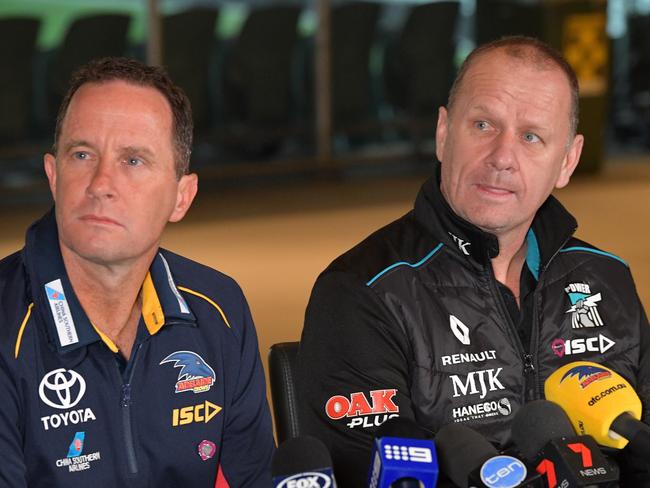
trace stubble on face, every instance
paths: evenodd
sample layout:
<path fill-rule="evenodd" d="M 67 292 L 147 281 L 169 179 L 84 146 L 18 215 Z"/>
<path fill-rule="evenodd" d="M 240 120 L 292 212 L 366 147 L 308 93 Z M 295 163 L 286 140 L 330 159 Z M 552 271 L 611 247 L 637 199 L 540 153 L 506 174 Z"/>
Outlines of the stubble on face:
<path fill-rule="evenodd" d="M 73 97 L 62 128 L 60 149 L 55 161 L 46 157 L 46 165 L 56 203 L 57 221 L 62 253 L 66 256 L 105 266 L 131 262 L 155 253 L 164 227 L 175 209 L 178 186 L 174 166 L 174 153 L 171 138 L 171 109 L 163 96 L 154 89 L 116 81 L 97 84 L 93 83 L 82 86 Z"/>
<path fill-rule="evenodd" d="M 518 228 L 520 232 L 527 229 L 535 213 L 556 185 L 566 150 L 566 141 L 569 136 L 570 91 L 566 75 L 554 66 L 534 66 L 524 61 L 513 58 L 498 50 L 482 54 L 468 70 L 459 90 L 451 114 L 442 107 L 437 132 L 437 154 L 442 164 L 441 191 L 452 208 L 459 216 L 483 229 L 498 236 Z"/>

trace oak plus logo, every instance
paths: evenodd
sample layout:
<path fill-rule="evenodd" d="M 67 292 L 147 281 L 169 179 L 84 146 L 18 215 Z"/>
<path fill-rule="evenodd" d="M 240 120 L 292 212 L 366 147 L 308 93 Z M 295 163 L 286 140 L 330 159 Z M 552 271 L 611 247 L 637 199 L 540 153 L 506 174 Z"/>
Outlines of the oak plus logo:
<path fill-rule="evenodd" d="M 455 337 L 464 345 L 470 345 L 469 328 L 461 321 L 455 315 L 450 315 L 449 319 L 450 323 L 450 328 Z"/>
<path fill-rule="evenodd" d="M 325 407 L 325 411 L 328 417 L 333 420 L 339 420 L 345 418 L 351 419 L 347 426 L 351 428 L 359 427 L 366 428 L 380 425 L 390 418 L 399 416 L 399 407 L 394 403 L 393 399 L 397 393 L 397 389 L 385 389 L 383 390 L 375 390 L 370 392 L 370 402 L 363 392 L 357 392 L 351 393 L 349 397 L 341 395 L 332 396 L 326 403 Z"/>
<path fill-rule="evenodd" d="M 505 389 L 502 383 L 499 381 L 498 376 L 501 372 L 502 368 L 495 369 L 490 369 L 474 371 L 467 374 L 464 380 L 462 378 L 463 375 L 450 375 L 454 392 L 453 397 L 455 398 L 460 396 L 479 395 L 480 399 L 484 399 L 488 392 L 491 392 Z"/>
<path fill-rule="evenodd" d="M 44 376 L 39 385 L 39 398 L 47 405 L 53 408 L 66 411 L 62 413 L 57 413 L 41 418 L 45 430 L 73 424 L 85 423 L 96 418 L 93 412 L 90 408 L 72 410 L 82 399 L 86 390 L 86 383 L 82 376 L 75 371 L 61 368 L 51 371 Z"/>

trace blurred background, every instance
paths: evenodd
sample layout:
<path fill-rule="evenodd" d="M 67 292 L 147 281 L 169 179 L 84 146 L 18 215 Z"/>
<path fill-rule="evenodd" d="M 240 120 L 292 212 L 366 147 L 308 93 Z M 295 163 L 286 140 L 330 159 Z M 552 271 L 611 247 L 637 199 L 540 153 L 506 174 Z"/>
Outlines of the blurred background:
<path fill-rule="evenodd" d="M 176 82 L 185 89 L 193 104 L 196 140 L 191 164 L 200 177 L 200 193 L 186 220 L 167 229 L 164 246 L 226 272 L 240 283 L 249 299 L 258 330 L 262 357 L 273 343 L 298 340 L 310 289 L 319 272 L 333 259 L 374 230 L 408 211 L 421 184 L 432 171 L 437 106 L 444 105 L 456 69 L 473 46 L 509 34 L 527 34 L 546 40 L 564 53 L 578 74 L 581 88 L 581 127 L 586 143 L 578 174 L 570 186 L 557 194 L 580 221 L 578 236 L 622 257 L 631 265 L 643 303 L 650 303 L 650 0 L 562 0 L 361 1 L 23 0 L 0 0 L 0 257 L 21 248 L 26 227 L 52 204 L 42 170 L 42 156 L 51 146 L 55 116 L 72 70 L 94 57 L 123 55 L 166 66 Z"/>

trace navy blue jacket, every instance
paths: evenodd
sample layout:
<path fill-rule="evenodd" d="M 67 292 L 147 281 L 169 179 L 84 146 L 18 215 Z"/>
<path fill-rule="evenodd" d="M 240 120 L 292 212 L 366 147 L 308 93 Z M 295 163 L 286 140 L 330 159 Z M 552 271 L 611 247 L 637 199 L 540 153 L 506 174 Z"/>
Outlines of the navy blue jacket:
<path fill-rule="evenodd" d="M 24 249 L 0 261 L 0 487 L 86 486 L 98 487 L 267 487 L 270 483 L 270 461 L 275 448 L 255 330 L 245 298 L 235 281 L 218 272 L 162 249 L 157 254 L 142 287 L 143 311 L 130 361 L 123 360 L 111 340 L 99 332 L 88 319 L 74 293 L 63 266 L 53 211 L 29 228 Z"/>

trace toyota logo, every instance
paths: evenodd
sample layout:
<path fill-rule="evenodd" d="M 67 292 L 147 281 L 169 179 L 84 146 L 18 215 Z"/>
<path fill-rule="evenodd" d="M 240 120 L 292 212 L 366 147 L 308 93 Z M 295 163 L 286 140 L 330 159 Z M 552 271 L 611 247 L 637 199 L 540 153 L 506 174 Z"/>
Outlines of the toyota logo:
<path fill-rule="evenodd" d="M 66 371 L 63 367 L 49 372 L 49 373 L 43 377 L 39 386 L 39 396 L 44 403 L 52 407 L 59 409 L 68 409 L 73 407 L 79 403 L 85 393 L 86 387 L 85 381 L 81 375 L 71 369 Z"/>

